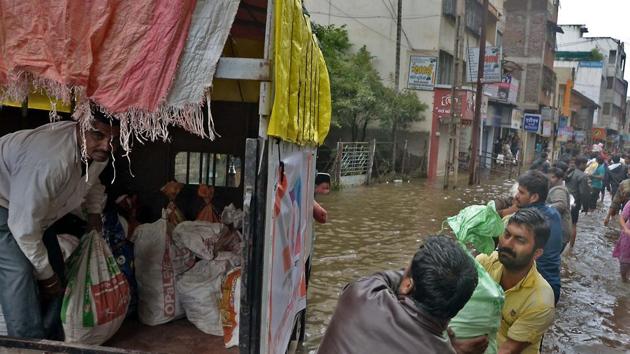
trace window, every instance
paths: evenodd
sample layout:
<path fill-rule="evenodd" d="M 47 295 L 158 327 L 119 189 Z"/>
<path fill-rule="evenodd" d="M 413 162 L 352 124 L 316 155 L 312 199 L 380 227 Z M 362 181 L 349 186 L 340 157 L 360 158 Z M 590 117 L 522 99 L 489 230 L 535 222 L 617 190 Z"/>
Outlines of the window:
<path fill-rule="evenodd" d="M 499 31 L 497 29 L 496 36 L 495 46 L 499 48 L 502 47 L 503 39 L 503 34 Z"/>
<path fill-rule="evenodd" d="M 609 103 L 605 103 L 603 109 L 603 114 L 608 115 L 610 114 L 611 108 L 611 104 Z"/>
<path fill-rule="evenodd" d="M 443 0 L 442 7 L 443 14 L 444 16 L 455 17 L 456 15 L 456 4 L 457 0 Z"/>
<path fill-rule="evenodd" d="M 466 26 L 473 34 L 480 35 L 481 31 L 483 6 L 476 0 L 466 0 L 465 5 L 465 22 Z"/>
<path fill-rule="evenodd" d="M 609 55 L 609 64 L 615 64 L 616 62 L 616 57 L 617 51 L 615 50 L 610 50 Z"/>
<path fill-rule="evenodd" d="M 438 66 L 439 74 L 439 84 L 447 85 L 451 85 L 452 83 L 453 56 L 446 52 L 440 50 L 439 57 L 439 68 Z"/>
<path fill-rule="evenodd" d="M 607 89 L 613 89 L 614 79 L 614 77 L 608 77 L 606 78 L 607 84 Z"/>
<path fill-rule="evenodd" d="M 205 184 L 217 187 L 239 187 L 241 179 L 242 169 L 241 159 L 232 155 L 224 154 L 218 154 L 203 152 L 187 152 L 185 151 L 176 153 L 174 168 L 174 179 L 179 182 L 192 185 Z"/>

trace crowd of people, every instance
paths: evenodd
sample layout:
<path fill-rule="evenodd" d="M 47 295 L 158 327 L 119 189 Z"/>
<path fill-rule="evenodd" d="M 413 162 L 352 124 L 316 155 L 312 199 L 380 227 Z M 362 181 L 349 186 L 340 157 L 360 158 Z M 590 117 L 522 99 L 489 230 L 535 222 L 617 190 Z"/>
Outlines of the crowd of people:
<path fill-rule="evenodd" d="M 494 200 L 495 209 L 505 226 L 503 233 L 495 240 L 496 250 L 490 254 L 478 254 L 474 260 L 452 236 L 444 235 L 427 237 L 404 270 L 380 272 L 348 284 L 341 292 L 338 304 L 319 348 L 319 353 L 362 353 L 367 352 L 412 353 L 485 353 L 490 340 L 496 340 L 498 353 L 540 353 L 544 335 L 554 321 L 556 307 L 561 297 L 561 258 L 564 251 L 570 252 L 576 241 L 576 227 L 580 214 L 593 212 L 606 191 L 612 195 L 612 202 L 604 223 L 618 217 L 622 232 L 612 255 L 620 261 L 621 281 L 628 282 L 630 275 L 630 202 L 630 181 L 625 158 L 617 154 L 609 156 L 602 151 L 596 151 L 589 156 L 567 155 L 551 163 L 545 153 L 541 154 L 528 171 L 520 175 L 511 194 Z M 477 284 L 475 260 L 504 291 L 505 300 L 501 309 L 500 327 L 495 337 L 456 338 L 448 323 L 469 302 Z"/>

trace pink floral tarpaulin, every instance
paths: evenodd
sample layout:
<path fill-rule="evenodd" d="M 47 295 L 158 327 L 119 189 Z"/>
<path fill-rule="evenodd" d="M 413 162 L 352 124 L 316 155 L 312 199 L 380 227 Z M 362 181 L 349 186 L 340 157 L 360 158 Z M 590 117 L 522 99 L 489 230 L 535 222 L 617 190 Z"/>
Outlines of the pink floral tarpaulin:
<path fill-rule="evenodd" d="M 238 0 L 36 0 L 0 0 L 0 100 L 22 101 L 33 87 L 44 90 L 52 97 L 68 102 L 73 89 L 78 102 L 74 118 L 85 122 L 91 115 L 88 102 L 92 101 L 103 111 L 121 120 L 121 134 L 123 146 L 128 150 L 130 134 L 134 134 L 141 138 L 166 138 L 168 125 L 176 125 L 202 136 L 214 135 L 204 129 L 200 108 L 204 97 L 203 90 L 211 83 L 215 68 L 238 6 Z M 189 78 L 178 79 L 178 63 L 184 56 L 188 70 L 203 75 L 203 85 L 192 85 Z M 197 53 L 207 46 L 216 52 L 211 61 Z M 209 11 L 207 3 L 231 3 L 224 6 L 211 6 L 209 13 L 194 17 L 195 11 Z M 175 102 L 167 102 L 168 96 L 185 97 Z M 177 90 L 190 92 L 169 92 L 173 85 Z M 214 10 L 227 9 L 231 10 L 224 14 Z M 209 33 L 208 37 L 200 38 L 199 33 Z M 196 45 L 187 44 L 188 40 L 196 41 Z M 198 35 L 189 38 L 190 31 Z"/>

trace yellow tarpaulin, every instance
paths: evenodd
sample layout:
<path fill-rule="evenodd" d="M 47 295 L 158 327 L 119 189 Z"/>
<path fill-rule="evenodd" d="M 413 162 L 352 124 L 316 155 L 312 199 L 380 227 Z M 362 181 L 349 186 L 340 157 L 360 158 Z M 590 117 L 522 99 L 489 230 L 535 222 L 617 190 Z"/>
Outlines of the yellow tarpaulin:
<path fill-rule="evenodd" d="M 330 83 L 326 64 L 322 53 L 313 34 L 308 17 L 303 14 L 301 0 L 277 0 L 275 8 L 274 67 L 274 102 L 268 130 L 268 134 L 299 145 L 322 144 L 328 134 L 331 118 L 331 106 Z"/>
<path fill-rule="evenodd" d="M 35 92 L 31 92 L 28 96 L 28 108 L 31 109 L 44 110 L 49 111 L 51 110 L 51 99 L 47 96 L 41 93 Z M 56 102 L 56 108 L 57 112 L 61 112 L 70 113 L 70 104 L 64 104 L 60 101 L 52 100 L 54 102 Z M 14 107 L 21 107 L 23 103 L 12 101 L 0 101 L 0 106 L 2 105 Z"/>

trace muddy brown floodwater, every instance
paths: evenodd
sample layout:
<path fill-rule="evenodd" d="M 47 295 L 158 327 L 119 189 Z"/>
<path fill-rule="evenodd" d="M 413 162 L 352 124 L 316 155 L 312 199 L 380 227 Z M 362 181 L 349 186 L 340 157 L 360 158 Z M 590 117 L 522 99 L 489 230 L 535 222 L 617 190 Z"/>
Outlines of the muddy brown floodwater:
<path fill-rule="evenodd" d="M 495 178 L 485 178 L 484 185 L 475 187 L 461 186 L 454 190 L 445 191 L 439 186 L 420 181 L 405 182 L 401 184 L 384 184 L 366 187 L 348 188 L 317 199 L 329 212 L 329 223 L 316 226 L 315 252 L 308 296 L 306 339 L 300 353 L 315 353 L 336 305 L 339 292 L 346 283 L 380 270 L 404 267 L 411 258 L 422 238 L 440 231 L 443 220 L 468 205 L 485 203 L 497 196 L 507 193 L 513 182 Z M 619 233 L 616 229 L 603 227 L 604 210 L 600 205 L 600 210 L 588 215 L 582 214 L 578 227 L 578 241 L 572 253 L 563 256 L 562 284 L 563 288 L 554 325 L 545 336 L 543 353 L 630 353 L 630 286 L 619 283 L 618 262 L 610 255 Z"/>

